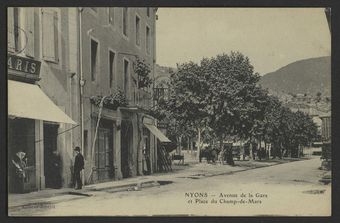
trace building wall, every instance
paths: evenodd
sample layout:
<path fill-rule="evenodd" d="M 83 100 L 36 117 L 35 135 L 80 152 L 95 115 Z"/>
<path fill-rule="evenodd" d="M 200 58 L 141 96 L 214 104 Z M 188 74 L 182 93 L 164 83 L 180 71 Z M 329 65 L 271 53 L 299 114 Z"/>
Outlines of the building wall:
<path fill-rule="evenodd" d="M 90 97 L 99 95 L 104 96 L 109 95 L 119 89 L 124 90 L 124 60 L 129 61 L 129 73 L 128 84 L 129 90 L 126 96 L 130 106 L 138 105 L 147 107 L 152 104 L 151 95 L 151 89 L 138 90 L 133 78 L 138 79 L 133 70 L 133 65 L 138 57 L 150 65 L 152 78 L 154 75 L 155 51 L 155 23 L 156 17 L 154 9 L 150 8 L 150 16 L 147 16 L 147 8 L 128 8 L 127 19 L 127 35 L 123 35 L 123 8 L 83 8 L 82 13 L 82 47 L 83 61 L 82 65 L 85 82 L 84 91 L 84 128 L 88 133 L 87 142 L 87 146 L 85 154 L 86 162 L 85 174 L 87 183 L 95 182 L 97 178 L 96 174 L 92 170 L 95 165 L 93 154 L 92 145 L 94 141 L 97 121 L 98 107 L 90 104 Z M 121 123 L 123 119 L 129 119 L 132 123 L 133 129 L 131 137 L 132 143 L 132 147 L 129 151 L 129 161 L 130 175 L 135 176 L 142 173 L 139 150 L 141 146 L 137 122 L 141 122 L 141 118 L 132 112 L 105 110 L 106 116 L 105 120 L 111 121 L 114 134 L 113 151 L 112 151 L 114 162 L 114 179 L 122 179 L 121 160 Z M 93 81 L 91 75 L 91 40 L 98 42 L 97 57 L 97 71 L 95 80 Z M 115 52 L 113 85 L 110 88 L 109 67 L 109 51 Z M 140 46 L 136 45 L 136 29 L 135 25 L 137 15 L 140 21 Z M 148 53 L 146 47 L 146 27 L 150 27 L 150 52 Z M 139 91 L 140 99 L 143 95 L 145 100 L 137 100 Z"/>
<path fill-rule="evenodd" d="M 47 96 L 69 116 L 79 124 L 81 124 L 80 109 L 80 94 L 79 83 L 81 78 L 80 67 L 80 55 L 82 55 L 82 67 L 85 84 L 83 97 L 84 105 L 84 128 L 88 133 L 86 142 L 85 161 L 85 181 L 87 181 L 95 162 L 91 149 L 97 123 L 98 107 L 93 106 L 89 100 L 91 96 L 100 95 L 108 95 L 118 89 L 123 89 L 123 71 L 124 59 L 129 61 L 130 76 L 129 81 L 130 94 L 127 95 L 130 106 L 150 106 L 152 102 L 150 96 L 152 89 L 138 90 L 131 78 L 137 78 L 133 71 L 133 64 L 137 56 L 150 65 L 151 69 L 151 76 L 154 77 L 155 52 L 155 10 L 150 8 L 150 16 L 147 16 L 147 8 L 128 8 L 128 15 L 127 37 L 123 35 L 122 16 L 123 8 L 111 9 L 115 13 L 110 23 L 109 17 L 109 9 L 103 8 L 82 8 L 82 23 L 80 27 L 79 8 L 31 8 L 33 21 L 32 30 L 26 30 L 28 41 L 27 49 L 19 55 L 27 58 L 26 51 L 30 53 L 30 58 L 41 61 L 40 80 L 36 82 Z M 131 121 L 133 126 L 133 134 L 131 135 L 132 147 L 129 159 L 131 171 L 131 176 L 142 175 L 141 158 L 141 134 L 138 130 L 142 123 L 142 114 L 138 114 L 132 111 L 106 111 L 105 119 L 112 127 L 113 133 L 114 179 L 121 179 L 121 121 L 126 118 Z M 57 147 L 62 159 L 62 179 L 64 188 L 72 186 L 73 150 L 75 146 L 81 146 L 81 130 L 79 125 L 61 124 L 53 123 L 59 126 L 57 138 Z M 44 163 L 49 161 L 44 159 L 44 124 L 52 124 L 35 119 L 34 133 L 35 137 L 36 184 L 38 189 L 43 189 L 45 185 Z M 91 52 L 90 47 L 91 39 L 98 41 L 98 69 L 95 82 L 91 80 Z M 113 87 L 109 87 L 109 49 L 115 53 L 115 62 Z M 52 46 L 45 43 L 52 38 L 56 39 L 55 44 L 57 51 L 57 56 L 51 59 L 50 55 L 46 56 L 46 50 Z M 140 46 L 136 46 L 135 23 L 136 15 L 140 20 Z M 53 15 L 55 27 L 46 26 L 46 16 L 45 12 Z M 146 50 L 146 26 L 150 27 L 150 54 Z M 138 91 L 142 95 L 146 96 L 143 101 L 137 100 L 134 93 Z M 20 16 L 20 23 L 24 30 L 26 26 L 25 16 Z M 19 12 L 25 14 L 26 9 L 20 8 Z M 156 148 L 156 143 L 149 143 Z M 153 136 L 149 139 L 155 141 L 155 137 Z M 78 33 L 81 27 L 82 32 Z"/>
<path fill-rule="evenodd" d="M 70 23 L 70 10 L 66 8 L 19 8 L 19 27 L 26 33 L 19 38 L 24 49 L 18 56 L 27 57 L 41 62 L 40 79 L 35 84 L 39 85 L 44 93 L 62 110 L 70 117 L 77 122 L 79 122 L 79 106 L 78 94 L 75 94 L 78 82 L 77 77 L 70 75 L 74 72 L 77 72 L 77 68 L 70 69 L 70 60 L 76 59 L 76 55 L 74 55 L 74 50 L 69 46 L 71 45 L 69 37 L 73 35 L 75 25 Z M 67 124 L 60 124 L 54 123 L 59 126 L 57 140 L 57 148 L 62 158 L 62 166 L 63 186 L 69 186 L 71 183 L 71 170 L 74 145 L 79 145 L 80 139 L 79 129 L 75 128 L 71 130 L 74 126 Z M 44 31 L 43 27 L 44 13 L 48 12 L 56 12 L 56 23 L 55 32 L 58 40 L 56 44 L 58 51 L 58 60 L 53 62 L 44 57 L 44 50 L 43 39 L 48 39 L 52 33 Z M 44 135 L 43 132 L 43 121 L 35 120 L 35 131 L 36 141 L 35 145 L 37 184 L 38 189 L 44 188 L 44 162 L 49 162 L 43 160 L 44 149 L 43 144 Z M 14 8 L 9 8 L 8 15 L 12 15 Z M 30 20 L 30 25 L 27 24 Z"/>
<path fill-rule="evenodd" d="M 107 8 L 96 8 L 97 12 L 90 8 L 84 8 L 82 15 L 82 30 L 83 42 L 82 46 L 84 63 L 83 62 L 84 78 L 86 79 L 85 96 L 91 96 L 94 94 L 100 94 L 105 95 L 109 94 L 114 90 L 118 88 L 123 89 L 123 59 L 129 61 L 131 75 L 133 75 L 133 67 L 132 65 L 135 60 L 135 55 L 137 55 L 153 67 L 154 61 L 154 25 L 155 14 L 153 10 L 150 10 L 150 17 L 146 17 L 146 8 L 128 8 L 128 24 L 127 37 L 123 34 L 122 25 L 122 8 L 114 8 L 114 21 L 111 25 L 108 20 L 108 12 Z M 98 42 L 99 47 L 98 55 L 99 57 L 97 77 L 95 81 L 91 81 L 91 76 L 90 72 L 91 68 L 91 57 L 90 59 L 91 52 L 90 48 L 91 40 L 92 39 Z M 111 89 L 109 86 L 109 55 L 109 49 L 116 53 L 115 60 L 115 70 L 114 85 Z M 136 16 L 139 16 L 141 24 L 140 47 L 135 44 L 135 26 L 134 24 Z M 147 25 L 151 28 L 152 45 L 150 54 L 146 54 L 145 31 Z M 136 88 L 136 87 L 130 77 L 130 89 L 132 90 Z M 129 98 L 133 103 L 133 97 L 129 94 Z"/>

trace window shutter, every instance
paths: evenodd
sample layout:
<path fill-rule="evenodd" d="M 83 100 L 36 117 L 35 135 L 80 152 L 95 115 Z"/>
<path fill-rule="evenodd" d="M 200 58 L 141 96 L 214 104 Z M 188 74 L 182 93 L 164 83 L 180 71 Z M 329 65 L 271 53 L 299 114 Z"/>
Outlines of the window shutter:
<path fill-rule="evenodd" d="M 58 35 L 59 37 L 58 21 L 58 16 L 57 12 L 54 12 L 54 49 L 55 61 L 58 62 L 59 62 L 59 46 L 58 42 L 59 40 Z"/>
<path fill-rule="evenodd" d="M 47 9 L 43 9 L 42 12 L 42 41 L 43 59 L 54 62 L 56 61 L 55 52 L 56 54 L 55 39 L 55 12 L 52 10 Z"/>
<path fill-rule="evenodd" d="M 25 8 L 26 31 L 27 41 L 26 45 L 25 52 L 27 56 L 34 57 L 34 8 Z"/>
<path fill-rule="evenodd" d="M 7 39 L 8 37 L 8 51 L 14 52 L 15 47 L 14 46 L 14 9 L 12 8 L 8 8 L 8 15 L 7 13 L 8 18 L 7 23 L 8 21 L 7 27 L 8 25 Z"/>

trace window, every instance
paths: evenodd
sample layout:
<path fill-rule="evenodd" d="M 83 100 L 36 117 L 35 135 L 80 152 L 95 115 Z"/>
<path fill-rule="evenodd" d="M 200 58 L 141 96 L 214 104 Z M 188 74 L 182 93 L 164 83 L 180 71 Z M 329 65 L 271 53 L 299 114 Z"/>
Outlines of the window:
<path fill-rule="evenodd" d="M 19 51 L 21 46 L 20 41 L 20 36 L 19 38 L 20 30 L 19 31 L 20 23 L 20 15 L 19 8 L 15 7 L 13 12 L 14 16 L 14 47 L 15 51 Z"/>
<path fill-rule="evenodd" d="M 109 51 L 109 84 L 110 88 L 112 88 L 114 79 L 114 71 L 115 65 L 114 67 L 115 57 L 115 53 L 111 51 Z"/>
<path fill-rule="evenodd" d="M 147 25 L 146 30 L 146 50 L 149 55 L 151 51 L 150 46 L 150 29 Z"/>
<path fill-rule="evenodd" d="M 109 24 L 113 25 L 114 23 L 114 9 L 115 8 L 111 7 L 107 10 L 109 10 L 109 15 L 108 16 L 109 20 Z"/>
<path fill-rule="evenodd" d="M 151 8 L 147 7 L 147 16 L 150 17 L 150 9 Z"/>
<path fill-rule="evenodd" d="M 136 45 L 139 46 L 140 46 L 140 20 L 138 16 L 136 16 L 135 27 L 136 25 L 135 29 L 136 33 Z"/>
<path fill-rule="evenodd" d="M 42 39 L 43 59 L 53 62 L 57 62 L 59 61 L 58 54 L 58 16 L 57 12 L 51 9 L 43 9 L 42 12 Z"/>
<path fill-rule="evenodd" d="M 124 90 L 126 97 L 128 97 L 127 93 L 128 95 L 129 81 L 129 61 L 128 61 L 124 59 L 124 66 L 123 64 L 124 68 L 123 66 L 124 71 L 123 69 L 124 75 Z"/>
<path fill-rule="evenodd" d="M 128 9 L 129 8 L 125 7 L 123 9 L 123 28 L 122 26 L 123 30 L 123 34 L 126 36 L 128 36 L 127 32 L 128 26 L 127 28 L 128 24 L 127 26 L 128 20 L 127 22 L 128 18 L 127 19 L 128 15 Z"/>
<path fill-rule="evenodd" d="M 91 39 L 91 80 L 94 81 L 96 80 L 97 66 L 98 60 L 97 55 L 98 47 L 98 43 L 95 41 Z"/>
<path fill-rule="evenodd" d="M 7 35 L 8 47 L 8 51 L 14 51 L 14 9 L 12 8 L 8 8 L 7 15 L 7 31 L 8 29 Z"/>

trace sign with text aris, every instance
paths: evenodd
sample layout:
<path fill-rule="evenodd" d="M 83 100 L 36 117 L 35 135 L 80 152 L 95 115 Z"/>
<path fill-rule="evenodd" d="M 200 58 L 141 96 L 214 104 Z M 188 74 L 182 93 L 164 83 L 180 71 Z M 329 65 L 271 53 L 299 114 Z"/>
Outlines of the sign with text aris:
<path fill-rule="evenodd" d="M 22 57 L 15 55 L 8 54 L 7 61 L 8 74 L 13 74 L 16 76 L 23 76 L 29 78 L 39 79 L 40 70 L 41 64 L 41 63 L 42 62 L 31 59 Z"/>

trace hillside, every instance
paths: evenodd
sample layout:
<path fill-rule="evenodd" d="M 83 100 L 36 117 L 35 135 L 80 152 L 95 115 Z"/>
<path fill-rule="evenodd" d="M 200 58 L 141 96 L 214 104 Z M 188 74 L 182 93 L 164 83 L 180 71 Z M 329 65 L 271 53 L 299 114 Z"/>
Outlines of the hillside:
<path fill-rule="evenodd" d="M 316 92 L 321 92 L 323 96 L 331 96 L 331 62 L 330 57 L 320 57 L 318 58 L 314 58 L 297 61 L 287 65 L 274 72 L 269 73 L 261 77 L 260 83 L 262 87 L 267 88 L 271 91 L 279 93 L 290 94 L 306 94 L 314 96 L 318 93 Z"/>

